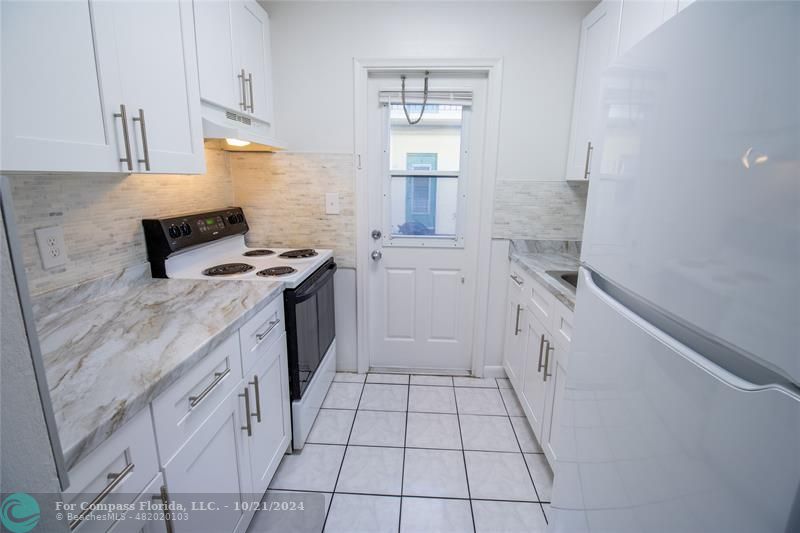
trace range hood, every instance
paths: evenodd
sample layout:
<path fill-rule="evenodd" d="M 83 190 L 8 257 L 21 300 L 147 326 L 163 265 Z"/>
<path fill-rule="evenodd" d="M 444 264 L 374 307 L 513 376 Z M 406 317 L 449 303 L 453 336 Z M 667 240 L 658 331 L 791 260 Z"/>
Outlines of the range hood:
<path fill-rule="evenodd" d="M 246 115 L 229 111 L 203 101 L 202 106 L 202 119 L 203 135 L 208 143 L 215 142 L 220 149 L 232 151 L 246 151 L 273 152 L 285 149 L 287 145 L 274 137 L 272 124 L 253 119 Z M 228 140 L 244 142 L 232 144 Z"/>

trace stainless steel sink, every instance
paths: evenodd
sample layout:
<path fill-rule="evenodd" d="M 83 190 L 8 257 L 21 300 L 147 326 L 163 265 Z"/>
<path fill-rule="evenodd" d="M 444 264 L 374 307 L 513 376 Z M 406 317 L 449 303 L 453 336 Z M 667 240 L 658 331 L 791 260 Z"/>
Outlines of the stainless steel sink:
<path fill-rule="evenodd" d="M 546 273 L 571 291 L 575 292 L 577 288 L 578 278 L 578 271 L 546 271 Z"/>

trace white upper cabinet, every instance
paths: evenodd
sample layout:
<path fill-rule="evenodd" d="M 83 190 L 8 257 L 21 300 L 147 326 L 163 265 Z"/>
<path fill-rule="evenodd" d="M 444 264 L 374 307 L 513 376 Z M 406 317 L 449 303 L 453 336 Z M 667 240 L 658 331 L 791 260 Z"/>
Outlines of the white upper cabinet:
<path fill-rule="evenodd" d="M 272 90 L 269 21 L 268 15 L 255 1 L 241 0 L 194 0 L 194 8 L 201 97 L 206 103 L 255 118 L 266 123 L 272 123 Z"/>
<path fill-rule="evenodd" d="M 235 33 L 236 43 L 235 47 L 240 67 L 238 75 L 244 74 L 244 84 L 246 91 L 246 112 L 265 122 L 272 123 L 272 92 L 270 39 L 268 14 L 254 1 L 248 0 L 243 1 L 235 0 L 231 3 Z"/>
<path fill-rule="evenodd" d="M 234 63 L 234 43 L 230 4 L 227 0 L 205 1 L 194 0 L 193 4 L 195 23 L 196 41 L 199 72 L 201 98 L 205 101 L 231 110 L 244 111 L 244 94 L 241 83 L 237 83 L 237 72 Z"/>
<path fill-rule="evenodd" d="M 679 0 L 624 0 L 622 4 L 620 24 L 618 55 L 622 55 L 642 39 L 678 12 L 679 6 Z M 682 4 L 688 3 L 683 0 Z"/>
<path fill-rule="evenodd" d="M 2 159 L 0 167 L 5 171 L 89 172 L 147 172 L 178 173 L 202 173 L 205 167 L 200 117 L 196 59 L 190 6 L 183 0 L 147 2 L 97 0 L 93 1 L 2 2 Z"/>
<path fill-rule="evenodd" d="M 119 160 L 124 154 L 121 122 L 112 116 L 122 102 L 118 84 L 104 81 L 97 68 L 90 5 L 86 2 L 54 1 L 50 2 L 4 1 L 0 3 L 2 52 L 2 146 L 0 150 L 0 169 L 7 171 L 120 171 L 122 166 Z"/>
<path fill-rule="evenodd" d="M 119 79 L 123 101 L 127 108 L 129 135 L 134 172 L 187 173 L 203 173 L 205 168 L 196 60 L 191 5 L 183 0 L 160 0 L 156 2 L 123 1 L 114 2 L 100 0 L 94 3 L 95 19 L 97 23 L 96 35 L 101 71 Z"/>
<path fill-rule="evenodd" d="M 619 23 L 620 1 L 605 1 L 600 4 L 585 17 L 582 24 L 570 139 L 566 169 L 566 179 L 571 180 L 582 180 L 589 179 L 591 170 L 591 161 L 601 106 L 601 74 L 615 56 Z"/>

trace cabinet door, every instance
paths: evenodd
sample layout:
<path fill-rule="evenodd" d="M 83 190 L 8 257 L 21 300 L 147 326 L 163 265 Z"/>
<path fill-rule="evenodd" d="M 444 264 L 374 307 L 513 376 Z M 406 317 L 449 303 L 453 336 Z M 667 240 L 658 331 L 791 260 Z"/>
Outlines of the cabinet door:
<path fill-rule="evenodd" d="M 271 345 L 251 373 L 245 376 L 256 401 L 251 407 L 257 416 L 250 416 L 253 427 L 253 436 L 250 447 L 253 482 L 253 494 L 259 498 L 266 490 L 289 444 L 291 437 L 286 335 L 284 334 Z"/>
<path fill-rule="evenodd" d="M 618 55 L 622 55 L 671 17 L 677 13 L 679 6 L 679 0 L 623 0 L 620 22 Z"/>
<path fill-rule="evenodd" d="M 97 37 L 100 68 L 104 75 L 115 75 L 121 82 L 124 102 L 127 106 L 130 123 L 130 136 L 135 172 L 147 172 L 145 161 L 149 159 L 150 171 L 156 173 L 203 173 L 205 169 L 199 95 L 199 88 L 191 4 L 186 0 L 162 0 L 155 2 L 142 2 L 126 0 L 117 2 L 98 1 L 93 4 L 97 23 Z"/>
<path fill-rule="evenodd" d="M 207 499 L 216 500 L 219 510 L 212 512 L 200 512 L 190 513 L 189 520 L 173 522 L 176 533 L 193 533 L 197 531 L 218 531 L 222 533 L 245 530 L 253 514 L 240 511 L 235 508 L 235 501 L 252 501 L 252 482 L 250 472 L 248 435 L 246 430 L 247 422 L 247 412 L 240 394 L 244 387 L 243 383 L 225 399 L 208 419 L 186 443 L 178 454 L 165 465 L 164 472 L 171 499 L 191 509 L 191 501 L 206 498 L 197 494 L 208 494 Z"/>
<path fill-rule="evenodd" d="M 589 179 L 591 168 L 591 158 L 596 135 L 599 114 L 602 110 L 601 93 L 601 76 L 603 71 L 614 58 L 618 31 L 620 2 L 607 0 L 599 5 L 585 17 L 582 24 L 570 140 L 566 173 L 567 179 Z"/>
<path fill-rule="evenodd" d="M 514 280 L 510 278 L 508 287 L 507 306 L 506 329 L 503 357 L 503 365 L 509 379 L 519 394 L 521 390 L 522 380 L 522 360 L 524 323 L 524 306 L 522 302 L 523 297 L 521 285 Z"/>
<path fill-rule="evenodd" d="M 272 123 L 272 88 L 270 39 L 268 14 L 253 0 L 233 0 L 231 4 L 236 38 L 236 51 L 239 60 L 238 73 L 241 74 L 241 68 L 245 71 L 246 100 L 248 108 L 244 111 L 267 123 Z"/>
<path fill-rule="evenodd" d="M 528 415 L 531 426 L 539 442 L 543 442 L 543 424 L 545 407 L 546 389 L 548 384 L 545 377 L 545 370 L 544 366 L 549 344 L 547 340 L 548 334 L 537 318 L 526 308 L 524 356 L 524 368 L 522 394 L 525 410 Z M 549 355 L 552 359 L 552 348 Z"/>
<path fill-rule="evenodd" d="M 100 77 L 96 62 L 92 20 L 89 2 L 41 1 L 4 1 L 0 3 L 2 61 L 2 140 L 0 169 L 7 171 L 84 171 L 121 172 L 122 123 L 112 115 L 121 103 L 118 84 Z"/>
<path fill-rule="evenodd" d="M 133 504 L 134 510 L 125 513 L 125 518 L 117 521 L 107 531 L 107 533 L 165 533 L 169 531 L 164 514 L 156 511 L 139 513 L 143 506 L 150 504 L 155 505 L 162 505 L 161 492 L 161 488 L 164 484 L 162 475 L 159 473 L 144 490 Z M 138 513 L 142 519 L 140 521 L 136 517 Z M 83 533 L 83 529 L 77 530 Z"/>
<path fill-rule="evenodd" d="M 544 451 L 551 465 L 554 465 L 558 458 L 555 432 L 558 431 L 560 416 L 562 416 L 566 377 L 566 373 L 561 363 L 561 357 L 558 357 L 552 373 L 552 378 L 547 378 L 550 385 L 547 390 L 547 398 L 544 419 Z"/>
<path fill-rule="evenodd" d="M 194 0 L 193 5 L 195 22 L 196 42 L 201 98 L 205 101 L 238 112 L 244 111 L 244 93 L 237 77 L 239 72 L 234 64 L 238 65 L 238 58 L 234 58 L 234 41 L 231 16 L 231 4 L 224 0 L 211 1 L 203 0 Z"/>

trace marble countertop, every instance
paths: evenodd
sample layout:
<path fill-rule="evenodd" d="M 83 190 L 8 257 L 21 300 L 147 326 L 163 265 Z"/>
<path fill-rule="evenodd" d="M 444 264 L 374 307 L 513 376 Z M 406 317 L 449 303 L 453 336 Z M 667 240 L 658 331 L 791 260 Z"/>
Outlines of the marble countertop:
<path fill-rule="evenodd" d="M 189 370 L 250 318 L 283 292 L 283 284 L 279 282 L 152 279 L 146 263 L 122 273 L 44 294 L 34 300 L 34 310 L 53 408 L 67 467 L 72 467 Z"/>
<path fill-rule="evenodd" d="M 534 241 L 512 240 L 509 249 L 509 258 L 521 267 L 527 273 L 546 288 L 562 303 L 569 309 L 574 311 L 576 296 L 574 292 L 545 272 L 548 271 L 577 271 L 580 261 L 580 241 Z"/>

